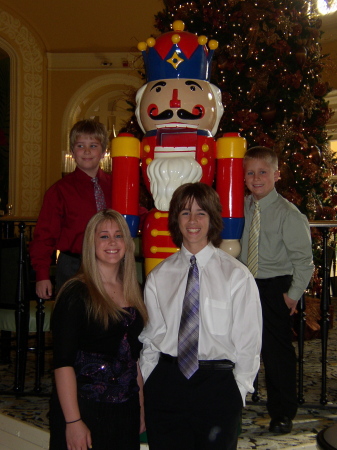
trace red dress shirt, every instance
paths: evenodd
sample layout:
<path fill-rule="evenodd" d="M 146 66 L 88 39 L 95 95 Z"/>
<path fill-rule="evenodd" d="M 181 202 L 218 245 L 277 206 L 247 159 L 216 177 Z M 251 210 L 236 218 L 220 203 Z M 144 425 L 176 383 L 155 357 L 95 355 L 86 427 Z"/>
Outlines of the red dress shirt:
<path fill-rule="evenodd" d="M 33 241 L 30 244 L 30 255 L 33 268 L 36 272 L 36 281 L 46 280 L 50 278 L 49 272 L 53 254 L 55 250 L 66 251 L 79 254 L 82 252 L 82 244 L 86 225 L 92 216 L 97 212 L 94 194 L 94 184 L 91 177 L 77 167 L 74 172 L 70 173 L 50 187 L 45 194 L 42 206 L 34 233 Z M 104 193 L 107 207 L 111 207 L 111 175 L 99 169 L 97 173 L 97 177 L 100 185 Z"/>

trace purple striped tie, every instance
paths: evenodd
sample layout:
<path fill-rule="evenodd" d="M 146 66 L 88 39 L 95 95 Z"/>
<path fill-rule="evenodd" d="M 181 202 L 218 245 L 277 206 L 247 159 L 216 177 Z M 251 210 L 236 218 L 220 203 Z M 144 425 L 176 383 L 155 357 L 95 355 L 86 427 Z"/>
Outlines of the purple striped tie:
<path fill-rule="evenodd" d="M 186 290 L 183 302 L 182 313 L 178 338 L 178 364 L 179 368 L 186 378 L 188 379 L 195 373 L 198 368 L 198 348 L 199 326 L 199 274 L 195 256 L 193 254 L 190 260 L 191 264 L 188 275 Z"/>
<path fill-rule="evenodd" d="M 98 212 L 104 209 L 106 209 L 106 204 L 104 194 L 102 189 L 99 184 L 98 179 L 99 178 L 95 177 L 91 179 L 94 184 L 94 194 L 96 203 L 97 211 Z"/>

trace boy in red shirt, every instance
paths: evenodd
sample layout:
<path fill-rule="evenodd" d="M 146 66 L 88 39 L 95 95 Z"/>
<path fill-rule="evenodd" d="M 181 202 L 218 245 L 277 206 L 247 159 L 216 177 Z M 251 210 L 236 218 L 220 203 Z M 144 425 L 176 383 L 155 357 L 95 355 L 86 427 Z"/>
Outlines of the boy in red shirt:
<path fill-rule="evenodd" d="M 74 172 L 68 174 L 53 185 L 46 192 L 35 230 L 33 240 L 30 244 L 30 255 L 33 268 L 36 273 L 36 292 L 39 298 L 48 299 L 52 296 L 52 284 L 50 280 L 50 267 L 54 251 L 59 249 L 60 253 L 57 264 L 56 277 L 56 291 L 60 288 L 64 282 L 77 272 L 80 265 L 83 237 L 86 225 L 90 219 L 98 210 L 111 207 L 111 175 L 103 171 L 99 166 L 108 145 L 108 135 L 104 124 L 91 120 L 83 120 L 76 123 L 70 131 L 70 148 L 77 167 Z M 101 195 L 98 207 L 95 196 L 95 184 L 96 178 L 101 189 Z"/>

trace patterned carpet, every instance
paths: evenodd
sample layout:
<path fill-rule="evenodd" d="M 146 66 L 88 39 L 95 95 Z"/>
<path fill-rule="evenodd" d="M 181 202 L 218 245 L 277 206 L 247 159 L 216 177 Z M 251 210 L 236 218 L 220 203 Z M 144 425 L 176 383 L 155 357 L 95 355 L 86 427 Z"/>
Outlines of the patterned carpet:
<path fill-rule="evenodd" d="M 305 359 L 304 372 L 304 397 L 305 403 L 299 407 L 298 413 L 294 422 L 292 434 L 281 436 L 274 435 L 268 431 L 269 419 L 265 406 L 266 394 L 264 383 L 263 365 L 261 368 L 259 378 L 259 387 L 260 401 L 256 404 L 248 396 L 248 403 L 243 412 L 242 431 L 240 435 L 238 449 L 256 449 L 263 450 L 286 449 L 316 449 L 316 435 L 320 430 L 337 423 L 337 328 L 336 321 L 333 329 L 329 330 L 327 380 L 327 388 L 328 402 L 326 406 L 320 405 L 321 385 L 321 339 L 314 339 L 305 342 L 304 355 Z M 0 413 L 26 422 L 34 426 L 48 429 L 48 414 L 49 396 L 52 385 L 52 351 L 47 349 L 45 358 L 46 368 L 42 383 L 42 395 L 34 395 L 34 354 L 30 354 L 27 368 L 25 396 L 16 396 L 10 393 L 13 384 L 14 364 L 0 365 Z M 333 299 L 335 314 L 337 309 L 337 300 Z M 47 345 L 50 340 L 50 336 L 47 336 Z"/>

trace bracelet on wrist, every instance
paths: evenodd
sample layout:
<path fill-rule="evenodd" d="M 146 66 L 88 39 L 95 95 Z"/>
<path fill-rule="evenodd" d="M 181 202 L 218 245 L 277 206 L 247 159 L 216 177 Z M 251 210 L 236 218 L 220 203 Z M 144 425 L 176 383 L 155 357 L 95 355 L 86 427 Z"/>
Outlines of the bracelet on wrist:
<path fill-rule="evenodd" d="M 66 424 L 70 424 L 75 423 L 82 420 L 81 418 L 78 419 L 73 421 L 65 422 Z"/>

